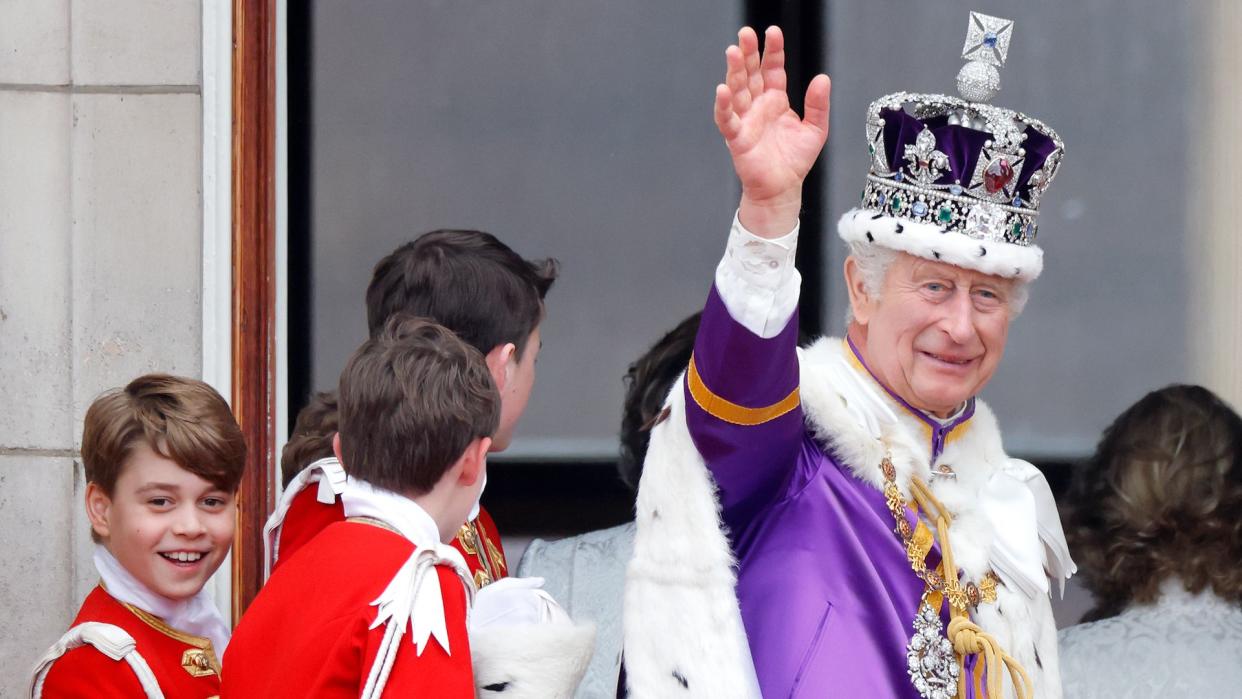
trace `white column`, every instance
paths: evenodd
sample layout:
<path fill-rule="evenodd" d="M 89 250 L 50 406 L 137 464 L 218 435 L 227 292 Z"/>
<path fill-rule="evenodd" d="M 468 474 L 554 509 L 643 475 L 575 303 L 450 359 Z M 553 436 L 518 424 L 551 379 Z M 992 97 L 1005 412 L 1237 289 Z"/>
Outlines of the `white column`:
<path fill-rule="evenodd" d="M 1242 111 L 1242 83 L 1236 77 L 1242 73 L 1242 4 L 1231 0 L 1214 0 L 1204 11 L 1200 60 L 1197 70 L 1200 100 L 1184 107 L 1193 114 L 1195 151 L 1190 158 L 1189 231 L 1188 278 L 1190 305 L 1186 323 L 1192 358 L 1191 376 L 1232 403 L 1236 409 L 1242 409 L 1242 211 L 1242 171 L 1235 165 L 1242 161 L 1242 140 L 1237 136 L 1238 116 Z M 1153 278 L 1152 283 L 1168 283 L 1167 279 Z"/>

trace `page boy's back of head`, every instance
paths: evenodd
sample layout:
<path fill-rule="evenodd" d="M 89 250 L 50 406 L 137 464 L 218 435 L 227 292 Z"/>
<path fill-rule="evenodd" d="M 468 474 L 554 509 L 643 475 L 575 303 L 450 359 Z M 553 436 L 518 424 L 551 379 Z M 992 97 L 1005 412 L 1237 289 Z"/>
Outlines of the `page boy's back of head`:
<path fill-rule="evenodd" d="M 481 353 L 438 324 L 405 314 L 397 314 L 375 335 L 362 344 L 350 358 L 340 378 L 338 398 L 341 457 L 350 475 L 382 488 L 407 495 L 420 495 L 431 490 L 473 440 L 492 436 L 499 423 L 500 399 Z"/>
<path fill-rule="evenodd" d="M 90 405 L 85 418 L 81 450 L 87 482 L 95 484 L 110 496 L 130 452 L 141 443 L 158 454 L 225 491 L 236 493 L 245 467 L 246 450 L 243 435 L 224 399 L 210 386 L 200 380 L 163 374 L 149 374 L 136 378 L 124 387 L 105 392 Z"/>
<path fill-rule="evenodd" d="M 376 265 L 366 295 L 369 332 L 374 336 L 394 313 L 405 312 L 431 319 L 447 328 L 484 354 L 502 344 L 513 343 L 520 359 L 527 340 L 543 318 L 543 299 L 557 277 L 557 263 L 554 259 L 526 260 L 492 235 L 481 231 L 444 229 L 429 232 L 395 250 Z"/>
<path fill-rule="evenodd" d="M 314 394 L 307 405 L 298 413 L 292 434 L 281 452 L 281 468 L 283 485 L 287 486 L 298 473 L 310 464 L 320 459 L 333 456 L 332 440 L 338 429 L 338 413 L 337 396 L 334 391 L 325 391 Z"/>

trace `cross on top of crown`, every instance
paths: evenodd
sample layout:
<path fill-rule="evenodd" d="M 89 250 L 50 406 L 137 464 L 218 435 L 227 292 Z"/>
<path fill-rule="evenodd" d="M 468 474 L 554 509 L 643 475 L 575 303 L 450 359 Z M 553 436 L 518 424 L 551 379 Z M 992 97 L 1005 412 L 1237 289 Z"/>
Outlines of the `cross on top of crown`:
<path fill-rule="evenodd" d="M 1003 67 L 1006 59 L 1014 23 L 1010 20 L 995 17 L 972 11 L 969 17 L 967 35 L 961 58 L 968 61 L 978 61 L 997 67 Z"/>

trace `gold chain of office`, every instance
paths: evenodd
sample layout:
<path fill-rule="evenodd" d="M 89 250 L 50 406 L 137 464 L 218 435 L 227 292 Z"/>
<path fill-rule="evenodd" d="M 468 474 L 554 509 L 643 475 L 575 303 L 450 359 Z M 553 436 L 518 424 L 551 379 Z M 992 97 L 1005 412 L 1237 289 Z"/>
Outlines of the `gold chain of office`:
<path fill-rule="evenodd" d="M 963 585 L 956 575 L 948 576 L 927 567 L 925 558 L 931 547 L 931 533 L 922 525 L 916 532 L 906 517 L 906 503 L 896 483 L 896 472 L 890 458 L 887 454 L 880 463 L 885 483 L 883 490 L 887 506 L 895 521 L 895 531 L 901 538 L 906 550 L 908 560 L 914 573 L 924 582 L 928 590 L 942 593 L 953 607 L 964 612 L 981 604 L 994 602 L 997 596 L 996 589 L 1000 579 L 990 570 L 980 583 L 968 582 Z M 916 503 L 926 511 L 926 504 L 919 501 L 919 490 L 923 491 L 939 511 L 943 511 L 943 507 L 931 497 L 925 485 L 915 479 L 912 483 Z M 948 536 L 948 531 L 938 532 L 942 538 Z"/>

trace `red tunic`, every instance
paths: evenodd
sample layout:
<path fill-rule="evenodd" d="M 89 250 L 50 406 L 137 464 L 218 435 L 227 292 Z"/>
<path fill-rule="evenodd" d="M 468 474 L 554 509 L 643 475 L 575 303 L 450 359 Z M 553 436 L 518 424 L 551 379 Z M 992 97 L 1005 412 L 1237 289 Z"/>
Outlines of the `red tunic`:
<path fill-rule="evenodd" d="M 372 604 L 416 549 L 411 542 L 394 532 L 366 523 L 347 521 L 330 525 L 276 570 L 239 622 L 224 658 L 223 688 L 226 697 L 358 697 L 364 686 L 386 629 L 384 625 L 369 629 L 378 611 Z M 451 655 L 432 638 L 419 656 L 408 634 L 402 641 L 383 696 L 411 696 L 450 699 L 475 697 L 466 622 L 466 594 L 458 577 L 447 565 L 438 567 Z"/>
<path fill-rule="evenodd" d="M 311 483 L 294 496 L 280 529 L 277 549 L 279 556 L 273 564 L 273 571 L 327 526 L 345 519 L 343 506 L 339 497 L 333 504 L 324 504 L 317 499 L 317 483 Z M 488 512 L 480 506 L 479 517 L 463 526 L 451 543 L 464 557 L 477 587 L 481 587 L 497 579 L 507 576 L 507 565 L 499 532 Z"/>
<path fill-rule="evenodd" d="M 157 617 L 117 601 L 101 587 L 96 587 L 84 600 L 73 626 L 88 622 L 101 622 L 120 627 L 134 638 L 137 651 L 150 667 L 165 696 L 196 699 L 215 697 L 221 694 L 220 667 L 210 640 L 177 631 Z M 132 699 L 146 696 L 131 666 L 124 660 L 113 660 L 91 646 L 85 645 L 69 651 L 54 662 L 45 679 L 42 696 L 47 699 L 71 698 Z"/>

